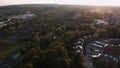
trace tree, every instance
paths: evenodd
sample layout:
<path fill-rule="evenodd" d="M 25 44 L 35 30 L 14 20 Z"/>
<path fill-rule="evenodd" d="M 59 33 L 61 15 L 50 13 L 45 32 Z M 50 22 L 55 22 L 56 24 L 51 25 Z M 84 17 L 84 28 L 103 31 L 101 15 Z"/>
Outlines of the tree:
<path fill-rule="evenodd" d="M 34 68 L 69 68 L 70 66 L 70 59 L 65 48 L 62 46 L 58 46 L 60 45 L 56 46 L 51 49 L 47 49 L 44 51 L 40 53 L 39 52 L 39 56 L 33 58 L 32 61 Z"/>
<path fill-rule="evenodd" d="M 120 38 L 120 33 L 119 28 L 118 28 L 114 26 L 108 26 L 107 28 L 106 26 L 107 33 L 109 38 Z"/>
<path fill-rule="evenodd" d="M 29 64 L 26 64 L 24 68 L 33 68 L 33 64 L 31 63 L 27 63 Z"/>
<path fill-rule="evenodd" d="M 96 33 L 97 34 L 101 37 L 108 37 L 107 34 L 107 30 L 103 28 L 101 28 L 97 30 Z"/>
<path fill-rule="evenodd" d="M 0 40 L 0 47 L 4 47 L 3 48 L 8 46 L 9 44 L 10 46 L 10 42 L 6 40 L 2 40 L 1 42 Z"/>
<path fill-rule="evenodd" d="M 40 38 L 39 33 L 35 33 L 33 39 L 34 42 L 40 41 Z"/>
<path fill-rule="evenodd" d="M 85 59 L 83 55 L 79 53 L 77 53 L 73 55 L 72 60 L 72 64 L 71 68 L 86 68 L 85 63 Z"/>

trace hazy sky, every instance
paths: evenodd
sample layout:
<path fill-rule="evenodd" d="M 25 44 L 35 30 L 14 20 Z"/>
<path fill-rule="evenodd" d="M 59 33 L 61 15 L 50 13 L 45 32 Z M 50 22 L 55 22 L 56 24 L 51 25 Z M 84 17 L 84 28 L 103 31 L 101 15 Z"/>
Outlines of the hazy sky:
<path fill-rule="evenodd" d="M 97 5 L 104 6 L 102 5 L 107 5 L 111 6 L 109 5 L 114 6 L 120 6 L 120 0 L 0 0 L 0 5 L 7 5 L 20 4 L 72 4 L 85 5 Z"/>

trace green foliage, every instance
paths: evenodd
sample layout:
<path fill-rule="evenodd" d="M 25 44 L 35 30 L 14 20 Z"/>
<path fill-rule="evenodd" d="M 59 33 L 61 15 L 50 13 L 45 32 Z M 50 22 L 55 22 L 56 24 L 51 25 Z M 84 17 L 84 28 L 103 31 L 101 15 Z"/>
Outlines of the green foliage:
<path fill-rule="evenodd" d="M 120 32 L 119 28 L 118 28 L 114 26 L 108 26 L 107 28 L 106 26 L 108 37 L 111 38 L 120 38 Z"/>
<path fill-rule="evenodd" d="M 114 26 L 106 26 L 106 27 L 98 29 L 96 32 L 96 35 L 97 33 L 100 37 L 105 38 L 120 38 L 120 32 L 119 28 L 118 28 Z"/>
<path fill-rule="evenodd" d="M 67 53 L 67 51 L 63 46 L 57 45 L 57 46 L 47 49 L 43 51 L 38 51 L 38 49 L 34 48 L 31 49 L 31 51 L 29 51 L 23 56 L 19 62 L 18 68 L 23 68 L 21 67 L 29 68 L 27 67 L 36 68 L 70 68 L 70 59 Z"/>
<path fill-rule="evenodd" d="M 82 54 L 78 53 L 77 53 L 73 55 L 72 60 L 72 67 L 70 68 L 86 68 L 86 66 L 85 61 L 86 61 L 84 56 Z"/>
<path fill-rule="evenodd" d="M 100 30 L 99 28 L 96 32 L 96 34 L 97 34 L 101 37 L 107 37 L 107 30 L 102 28 Z"/>
<path fill-rule="evenodd" d="M 12 19 L 12 22 L 16 22 L 15 23 L 5 27 L 1 28 L 0 33 L 0 39 L 15 39 L 16 42 L 22 41 L 22 43 L 18 43 L 16 46 L 10 47 L 12 49 L 13 47 L 13 50 L 11 52 L 13 51 L 22 53 L 22 55 L 19 60 L 18 63 L 18 68 L 85 68 L 85 59 L 83 55 L 81 54 L 73 54 L 72 57 L 69 57 L 68 53 L 71 52 L 72 48 L 72 44 L 81 37 L 84 36 L 89 35 L 98 34 L 100 38 L 120 38 L 120 32 L 119 27 L 109 25 L 98 29 L 93 28 L 91 25 L 95 19 L 104 19 L 104 16 L 108 17 L 112 15 L 113 14 L 110 14 L 94 13 L 88 11 L 92 8 L 89 8 L 89 9 L 86 7 L 81 8 L 69 6 L 65 7 L 66 6 L 57 6 L 57 7 L 53 5 L 34 5 L 30 4 L 32 5 L 20 5 L 12 6 L 0 7 L 0 17 L 4 17 L 2 16 L 9 17 L 15 15 L 19 15 L 24 14 L 29 11 L 37 15 L 37 18 L 35 19 L 28 20 Z M 0 44 L 0 48 L 9 46 L 10 42 L 6 41 L 1 41 Z M 24 44 L 26 41 L 31 42 L 28 46 L 28 44 Z M 102 63 L 103 63 L 103 61 L 99 62 Z M 56 39 L 53 38 L 56 37 Z M 8 53 L 10 52 L 5 52 Z"/>
<path fill-rule="evenodd" d="M 38 57 L 34 57 L 32 60 L 32 61 L 34 68 L 69 68 L 70 61 L 69 63 L 69 60 L 68 62 L 69 58 L 67 54 L 65 49 L 63 48 L 65 47 L 59 46 L 58 46 L 54 49 L 52 49 L 46 50 L 38 55 L 40 56 Z"/>
<path fill-rule="evenodd" d="M 6 40 L 2 40 L 4 41 L 0 41 L 0 48 L 4 48 L 10 45 L 10 42 Z"/>
<path fill-rule="evenodd" d="M 35 33 L 33 39 L 34 42 L 40 41 L 40 38 L 39 33 Z"/>

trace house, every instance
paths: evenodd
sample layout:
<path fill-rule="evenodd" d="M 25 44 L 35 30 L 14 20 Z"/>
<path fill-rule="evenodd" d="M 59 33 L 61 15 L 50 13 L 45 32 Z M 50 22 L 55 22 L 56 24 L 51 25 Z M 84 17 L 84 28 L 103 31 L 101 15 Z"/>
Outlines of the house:
<path fill-rule="evenodd" d="M 81 39 L 78 39 L 76 43 L 73 43 L 73 47 L 72 47 L 74 52 L 77 53 L 83 53 L 83 43 L 84 39 L 83 38 L 79 38 Z"/>
<path fill-rule="evenodd" d="M 25 14 L 21 15 L 18 15 L 19 19 L 24 19 L 22 20 L 28 19 L 32 19 L 36 17 L 36 15 L 34 14 Z"/>
<path fill-rule="evenodd" d="M 23 20 L 36 18 L 38 16 L 32 13 L 26 13 L 28 14 L 23 14 L 10 17 L 13 19 L 22 19 Z"/>
<path fill-rule="evenodd" d="M 87 52 L 88 50 L 89 54 L 91 54 L 92 59 L 93 58 L 97 58 L 101 60 L 105 60 L 111 63 L 114 63 L 115 65 L 119 65 L 120 61 L 120 43 L 118 44 L 111 44 L 112 41 L 115 40 L 113 41 L 117 41 L 120 39 L 111 39 L 108 41 L 109 40 L 97 41 L 93 41 L 95 42 L 91 43 L 91 46 L 90 44 L 88 48 L 87 46 Z M 95 49 L 98 49 L 96 52 Z M 99 49 L 100 47 L 101 49 L 102 50 Z M 94 45 L 93 46 L 93 44 L 94 44 Z M 90 52 L 91 52 L 92 53 L 90 53 Z"/>
<path fill-rule="evenodd" d="M 21 53 L 16 53 L 18 54 L 15 54 L 12 58 L 17 60 L 21 55 Z"/>
<path fill-rule="evenodd" d="M 3 22 L 0 22 L 0 28 L 5 27 L 3 26 L 7 26 L 7 23 Z"/>
<path fill-rule="evenodd" d="M 96 55 L 92 55 L 92 58 L 97 58 L 101 56 L 101 53 L 100 53 Z"/>
<path fill-rule="evenodd" d="M 99 58 L 102 60 L 103 59 L 107 61 L 108 62 L 113 63 L 111 64 L 117 66 L 115 67 L 111 67 L 114 68 L 119 68 L 120 60 L 120 46 L 119 45 L 115 45 L 111 44 L 109 45 L 103 49 L 103 53 Z"/>
<path fill-rule="evenodd" d="M 103 27 L 104 26 L 109 24 L 103 20 L 96 20 L 93 22 L 93 26 L 99 28 Z"/>
<path fill-rule="evenodd" d="M 101 56 L 102 54 L 103 49 L 108 46 L 108 42 L 105 41 L 107 40 L 103 41 L 105 40 L 101 41 L 94 41 L 90 43 L 89 44 L 87 47 L 87 51 L 86 49 L 87 53 L 89 53 L 90 54 L 92 58 L 97 58 Z"/>

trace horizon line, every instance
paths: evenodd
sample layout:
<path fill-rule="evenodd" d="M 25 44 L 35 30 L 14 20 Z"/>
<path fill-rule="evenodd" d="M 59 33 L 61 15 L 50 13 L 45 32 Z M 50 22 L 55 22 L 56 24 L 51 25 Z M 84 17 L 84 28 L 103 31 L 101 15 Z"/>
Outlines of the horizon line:
<path fill-rule="evenodd" d="M 98 5 L 92 4 L 94 5 L 90 4 L 89 5 L 87 4 L 67 4 L 55 3 L 27 3 L 23 4 L 12 4 L 4 5 L 0 5 L 1 6 L 8 6 L 21 5 L 33 5 L 31 4 L 37 5 L 41 5 L 39 4 L 44 5 L 48 5 L 46 4 L 51 5 L 67 5 L 80 6 L 92 6 L 105 7 L 120 7 L 120 5 Z"/>

